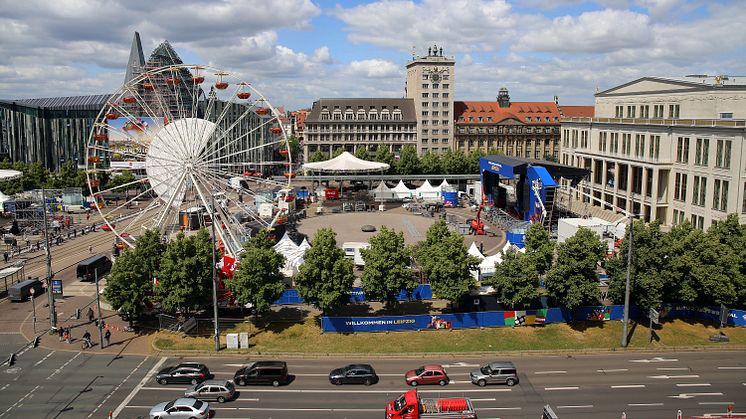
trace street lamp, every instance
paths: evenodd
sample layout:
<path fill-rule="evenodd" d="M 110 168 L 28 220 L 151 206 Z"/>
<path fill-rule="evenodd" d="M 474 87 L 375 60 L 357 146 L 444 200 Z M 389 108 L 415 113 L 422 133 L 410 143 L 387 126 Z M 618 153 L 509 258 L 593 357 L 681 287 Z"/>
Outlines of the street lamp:
<path fill-rule="evenodd" d="M 634 214 L 628 213 L 627 217 L 629 220 L 628 228 L 629 232 L 629 240 L 627 260 L 626 280 L 625 291 L 624 317 L 623 322 L 623 331 L 621 345 L 623 347 L 628 347 L 628 335 L 629 315 L 630 293 L 631 264 L 632 260 L 632 252 L 633 248 L 632 244 L 633 236 L 633 218 L 640 214 Z"/>
<path fill-rule="evenodd" d="M 214 331 L 215 351 L 219 353 L 220 347 L 220 339 L 218 318 L 217 295 L 216 251 L 216 236 L 215 225 L 216 221 L 215 212 L 215 208 L 214 191 L 211 197 L 211 219 L 212 239 L 211 243 L 212 261 L 212 291 L 213 303 L 214 325 Z"/>

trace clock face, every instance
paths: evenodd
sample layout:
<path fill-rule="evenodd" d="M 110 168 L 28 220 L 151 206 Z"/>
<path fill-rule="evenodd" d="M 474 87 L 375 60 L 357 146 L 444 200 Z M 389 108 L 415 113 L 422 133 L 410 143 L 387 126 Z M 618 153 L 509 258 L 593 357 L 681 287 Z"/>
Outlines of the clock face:
<path fill-rule="evenodd" d="M 436 82 L 437 82 L 441 79 L 440 74 L 436 73 L 434 73 L 430 75 L 430 77 L 431 81 Z"/>

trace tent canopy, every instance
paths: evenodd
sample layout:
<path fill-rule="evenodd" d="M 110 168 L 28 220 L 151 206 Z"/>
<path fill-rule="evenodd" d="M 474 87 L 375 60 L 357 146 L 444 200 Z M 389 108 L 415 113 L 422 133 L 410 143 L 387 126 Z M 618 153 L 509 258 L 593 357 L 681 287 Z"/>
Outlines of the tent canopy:
<path fill-rule="evenodd" d="M 432 186 L 427 179 L 421 186 L 416 189 L 417 197 L 422 198 L 436 198 L 440 196 L 440 189 Z"/>
<path fill-rule="evenodd" d="M 407 187 L 403 182 L 403 180 L 400 180 L 400 181 L 392 190 L 396 195 L 399 199 L 407 198 L 411 198 L 412 196 L 412 190 Z"/>
<path fill-rule="evenodd" d="M 374 194 L 375 199 L 397 199 L 397 193 L 389 188 L 385 183 L 386 182 L 381 181 L 378 185 L 373 191 L 373 196 Z"/>
<path fill-rule="evenodd" d="M 440 184 L 438 188 L 442 191 L 450 190 L 451 189 L 451 185 L 448 183 L 446 179 L 445 178 L 441 184 Z"/>
<path fill-rule="evenodd" d="M 303 165 L 303 169 L 306 170 L 321 172 L 378 172 L 387 170 L 391 167 L 385 163 L 374 162 L 360 159 L 346 151 L 338 156 L 329 160 L 319 162 L 307 163 Z"/>

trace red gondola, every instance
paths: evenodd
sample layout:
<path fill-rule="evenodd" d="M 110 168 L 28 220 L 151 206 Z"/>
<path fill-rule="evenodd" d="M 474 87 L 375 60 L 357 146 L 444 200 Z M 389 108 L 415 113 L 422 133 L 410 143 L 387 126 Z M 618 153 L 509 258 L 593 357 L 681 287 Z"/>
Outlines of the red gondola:
<path fill-rule="evenodd" d="M 89 186 L 94 187 L 99 187 L 100 185 L 100 180 L 98 179 L 93 179 L 88 182 Z"/>
<path fill-rule="evenodd" d="M 98 133 L 94 134 L 94 139 L 97 141 L 105 141 L 108 139 L 108 135 L 105 133 Z"/>
<path fill-rule="evenodd" d="M 288 150 L 286 149 L 280 149 L 279 152 L 281 155 L 286 156 L 288 155 Z"/>
<path fill-rule="evenodd" d="M 267 108 L 257 108 L 255 112 L 260 115 L 265 115 L 269 114 L 269 109 Z"/>
<path fill-rule="evenodd" d="M 100 158 L 97 156 L 91 156 L 88 158 L 88 162 L 91 163 L 96 163 L 100 162 Z"/>
<path fill-rule="evenodd" d="M 119 118 L 119 116 L 118 114 L 114 112 L 111 112 L 106 114 L 106 119 L 111 120 L 113 120 Z"/>
<path fill-rule="evenodd" d="M 166 79 L 166 83 L 170 85 L 177 85 L 181 83 L 181 79 L 180 79 L 176 77 L 169 77 L 167 78 Z"/>
<path fill-rule="evenodd" d="M 127 96 L 122 99 L 123 102 L 127 104 L 131 104 L 136 103 L 136 98 L 131 96 Z"/>
<path fill-rule="evenodd" d="M 270 128 L 270 132 L 275 134 L 279 134 L 282 133 L 282 129 L 278 127 L 272 127 L 274 128 Z"/>
<path fill-rule="evenodd" d="M 155 89 L 155 87 L 153 83 L 147 82 L 142 84 L 142 86 L 144 90 L 150 91 L 154 91 Z"/>
<path fill-rule="evenodd" d="M 289 178 L 295 178 L 296 176 L 297 175 L 293 172 L 284 172 L 284 177 Z"/>
<path fill-rule="evenodd" d="M 192 79 L 193 83 L 196 84 L 200 84 L 204 82 L 205 81 L 205 77 L 201 76 L 193 76 Z"/>
<path fill-rule="evenodd" d="M 229 85 L 229 83 L 221 81 L 215 83 L 215 88 L 219 90 L 225 90 Z"/>
<path fill-rule="evenodd" d="M 251 95 L 251 93 L 249 92 L 238 92 L 237 95 L 238 98 L 241 99 L 249 99 Z"/>

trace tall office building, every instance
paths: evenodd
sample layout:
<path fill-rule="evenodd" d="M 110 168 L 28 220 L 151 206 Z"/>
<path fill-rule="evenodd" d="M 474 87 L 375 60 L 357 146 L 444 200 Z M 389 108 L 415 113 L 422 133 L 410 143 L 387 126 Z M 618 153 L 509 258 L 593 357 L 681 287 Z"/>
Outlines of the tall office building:
<path fill-rule="evenodd" d="M 591 215 L 595 207 L 641 215 L 646 221 L 657 220 L 667 227 L 688 220 L 697 228 L 704 229 L 731 213 L 739 213 L 743 224 L 746 220 L 746 77 L 693 75 L 679 78 L 645 77 L 595 94 L 595 115 L 591 117 L 566 117 L 562 119 L 562 143 L 561 162 L 591 170 L 592 175 L 572 192 L 573 200 L 586 206 Z"/>
<path fill-rule="evenodd" d="M 435 46 L 429 48 L 426 56 L 413 57 L 411 61 L 407 63 L 406 86 L 405 97 L 413 99 L 418 123 L 417 148 L 420 155 L 429 151 L 439 153 L 454 149 L 454 122 L 453 108 L 455 77 L 455 59 L 443 56 L 443 49 Z"/>

